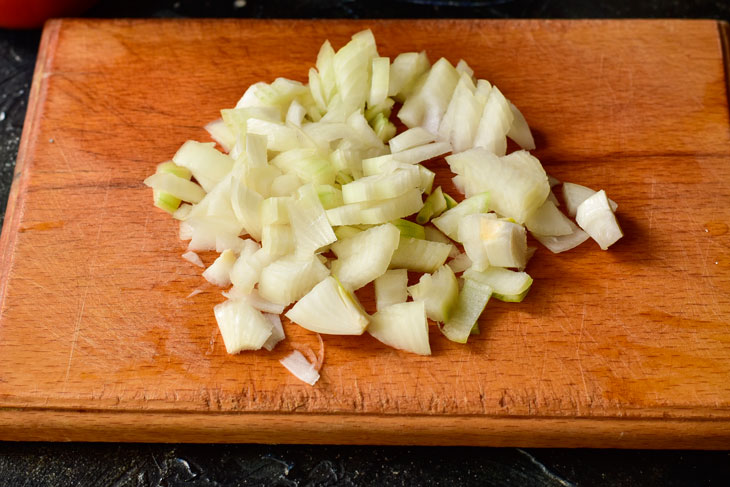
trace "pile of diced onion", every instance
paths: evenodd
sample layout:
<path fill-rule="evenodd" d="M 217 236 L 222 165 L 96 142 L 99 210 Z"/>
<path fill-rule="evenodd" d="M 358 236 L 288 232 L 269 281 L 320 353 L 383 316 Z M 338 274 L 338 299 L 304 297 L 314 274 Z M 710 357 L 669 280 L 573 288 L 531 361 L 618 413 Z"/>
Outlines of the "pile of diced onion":
<path fill-rule="evenodd" d="M 431 66 L 425 52 L 402 53 L 393 60 L 379 56 L 373 34 L 368 30 L 355 34 L 350 42 L 336 52 L 328 41 L 321 47 L 307 84 L 282 78 L 250 86 L 234 108 L 221 110 L 222 118 L 205 126 L 216 144 L 187 141 L 169 161 L 159 165 L 155 174 L 144 180 L 154 191 L 155 204 L 180 220 L 180 238 L 190 241 L 184 259 L 203 267 L 198 251 L 216 250 L 220 255 L 202 274 L 207 281 L 224 288 L 227 300 L 215 307 L 215 316 L 228 354 L 273 347 L 285 337 L 280 315 L 310 331 L 323 334 L 360 335 L 366 332 L 385 344 L 415 354 L 430 355 L 428 319 L 436 323 L 448 340 L 463 343 L 478 330 L 477 322 L 491 296 L 502 301 L 520 302 L 533 282 L 524 269 L 534 249 L 527 246 L 527 231 L 554 253 L 569 250 L 591 237 L 604 249 L 623 236 L 614 215 L 616 205 L 605 194 L 573 183 L 561 184 L 568 219 L 550 187 L 557 184 L 529 151 L 535 148 L 533 138 L 522 114 L 495 86 L 475 75 L 463 59 L 455 67 L 443 57 Z M 435 173 L 420 163 L 443 156 L 454 175 L 453 184 L 464 195 L 452 196 L 433 186 Z M 318 366 L 296 351 L 281 363 L 302 380 L 313 385 L 319 377 Z M 377 311 L 370 316 L 361 305 L 355 292 L 373 282 Z M 402 104 L 396 115 L 406 128 L 398 134 L 391 115 L 397 102 Z M 507 137 L 523 149 L 507 154 Z M 417 273 L 421 278 L 410 287 L 408 272 Z"/>

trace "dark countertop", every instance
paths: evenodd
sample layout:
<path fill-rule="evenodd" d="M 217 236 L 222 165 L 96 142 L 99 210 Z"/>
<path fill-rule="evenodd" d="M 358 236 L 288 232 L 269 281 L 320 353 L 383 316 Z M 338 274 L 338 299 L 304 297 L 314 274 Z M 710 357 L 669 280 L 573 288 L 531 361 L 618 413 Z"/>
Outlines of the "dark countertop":
<path fill-rule="evenodd" d="M 673 486 L 730 485 L 730 452 L 584 450 L 550 449 L 324 446 L 77 444 L 0 442 L 0 486 L 133 485 L 175 486 L 248 485 L 315 486 L 363 485 L 596 486 Z M 652 0 L 645 2 L 610 0 L 602 2 L 527 0 L 460 1 L 456 0 L 372 0 L 364 3 L 351 0 L 302 0 L 290 3 L 281 0 L 213 1 L 134 0 L 125 2 L 102 1 L 86 14 L 92 17 L 330 17 L 412 17 L 549 17 L 553 18 L 676 17 L 730 19 L 730 2 L 701 0 Z M 4 216 L 40 35 L 40 31 L 11 31 L 0 29 L 0 222 Z"/>

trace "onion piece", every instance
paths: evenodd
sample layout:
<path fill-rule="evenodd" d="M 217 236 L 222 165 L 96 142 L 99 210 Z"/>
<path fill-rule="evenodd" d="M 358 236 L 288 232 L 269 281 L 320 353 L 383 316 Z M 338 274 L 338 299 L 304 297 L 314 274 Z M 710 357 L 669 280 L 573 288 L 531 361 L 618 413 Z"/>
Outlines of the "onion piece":
<path fill-rule="evenodd" d="M 254 190 L 249 188 L 241 181 L 237 179 L 232 179 L 231 186 L 231 198 L 230 202 L 238 222 L 253 238 L 260 241 L 261 239 L 262 226 L 260 216 L 260 206 L 263 200 L 262 196 Z"/>
<path fill-rule="evenodd" d="M 560 253 L 574 248 L 586 241 L 590 236 L 571 221 L 570 220 L 570 224 L 572 231 L 570 234 L 562 236 L 545 236 L 532 233 L 533 237 L 554 253 Z"/>
<path fill-rule="evenodd" d="M 231 250 L 236 254 L 240 253 L 241 250 L 245 244 L 245 240 L 239 237 L 231 235 L 225 234 L 217 234 L 215 237 L 215 248 L 216 252 L 222 252 L 227 249 Z"/>
<path fill-rule="evenodd" d="M 258 288 L 261 296 L 271 302 L 286 306 L 299 299 L 306 294 L 317 284 L 329 275 L 329 271 L 312 253 L 309 257 L 301 259 L 293 255 L 290 255 L 274 261 L 262 269 L 259 280 Z"/>
<path fill-rule="evenodd" d="M 333 262 L 331 268 L 332 272 L 344 286 L 352 290 L 359 289 L 383 274 L 387 270 L 396 249 L 399 245 L 400 232 L 393 224 L 385 224 L 371 228 L 345 240 L 339 241 L 333 246 L 333 250 L 339 258 Z"/>
<path fill-rule="evenodd" d="M 569 235 L 572 231 L 570 221 L 556 206 L 551 200 L 547 199 L 541 206 L 526 219 L 525 224 L 526 228 L 534 233 L 547 236 L 554 236 Z"/>
<path fill-rule="evenodd" d="M 220 152 L 214 148 L 214 143 L 202 143 L 190 140 L 183 144 L 172 159 L 177 165 L 188 168 L 192 174 L 207 193 L 230 172 L 233 166 L 233 159 L 225 154 Z"/>
<path fill-rule="evenodd" d="M 375 106 L 385 101 L 388 95 L 389 87 L 389 82 L 390 60 L 386 57 L 377 57 L 372 59 L 371 73 L 371 82 L 368 100 L 368 106 Z"/>
<path fill-rule="evenodd" d="M 407 149 L 392 155 L 393 159 L 406 164 L 417 164 L 451 152 L 452 148 L 451 144 L 448 142 L 442 141 L 444 142 L 435 142 Z"/>
<path fill-rule="evenodd" d="M 237 258 L 234 252 L 229 249 L 225 249 L 219 256 L 202 274 L 207 281 L 215 285 L 222 287 L 228 287 L 231 283 L 230 276 L 230 272 Z"/>
<path fill-rule="evenodd" d="M 499 156 L 504 156 L 506 152 L 506 137 L 512 124 L 514 116 L 510 108 L 510 103 L 496 86 L 493 86 L 486 101 L 473 141 L 473 147 L 481 147 Z"/>
<path fill-rule="evenodd" d="M 315 189 L 313 185 L 309 184 L 298 189 L 296 199 L 289 202 L 288 210 L 296 247 L 297 254 L 304 256 L 311 254 L 337 240 L 323 207 L 320 202 Z"/>
<path fill-rule="evenodd" d="M 402 169 L 396 169 L 395 171 L 387 173 L 364 177 L 350 183 L 342 186 L 342 193 L 343 203 L 348 204 L 376 200 L 383 200 L 396 197 L 405 193 L 409 190 L 418 187 L 420 182 L 420 175 L 418 171 Z"/>
<path fill-rule="evenodd" d="M 519 145 L 523 150 L 534 150 L 536 146 L 532 135 L 526 120 L 523 115 L 516 106 L 511 103 L 509 104 L 513 115 L 513 120 L 507 136 Z"/>
<path fill-rule="evenodd" d="M 491 287 L 493 291 L 492 297 L 505 302 L 521 302 L 527 294 L 534 280 L 527 273 L 511 271 L 507 269 L 499 267 L 490 267 L 481 272 L 474 269 L 467 269 L 463 277 L 480 282 Z"/>
<path fill-rule="evenodd" d="M 445 323 L 441 330 L 448 339 L 460 343 L 466 343 L 467 340 L 479 317 L 482 313 L 492 293 L 491 287 L 474 280 L 468 279 L 464 279 L 464 284 L 459 294 L 458 300 L 451 316 Z"/>
<path fill-rule="evenodd" d="M 398 114 L 398 118 L 408 127 L 420 126 L 433 133 L 437 133 L 440 123 L 459 79 L 459 74 L 456 70 L 445 58 L 440 58 L 426 74 L 422 83 L 411 96 L 406 99 Z"/>
<path fill-rule="evenodd" d="M 441 322 L 447 321 L 458 299 L 459 289 L 458 283 L 453 271 L 449 266 L 443 265 L 432 274 L 424 274 L 421 278 L 418 283 L 407 288 L 408 293 L 412 296 L 414 301 L 423 301 L 425 304 L 427 317 L 434 321 Z"/>
<path fill-rule="evenodd" d="M 538 208 L 542 205 L 550 191 L 547 175 L 538 160 L 525 151 L 517 151 L 503 157 L 498 157 L 484 148 L 477 148 L 445 157 L 452 170 L 463 177 L 465 193 L 467 197 L 486 191 L 491 195 L 490 207 L 499 214 L 513 219 L 518 223 L 522 223 Z"/>
<path fill-rule="evenodd" d="M 236 136 L 231 131 L 222 119 L 217 119 L 207 124 L 204 128 L 210 135 L 213 140 L 214 140 L 222 147 L 225 152 L 229 152 L 236 143 Z"/>
<path fill-rule="evenodd" d="M 273 257 L 283 256 L 293 252 L 295 249 L 295 243 L 293 233 L 290 225 L 275 225 L 264 225 L 262 232 L 261 242 L 263 250 Z"/>
<path fill-rule="evenodd" d="M 262 346 L 264 348 L 269 351 L 272 351 L 277 344 L 285 338 L 285 334 L 279 314 L 281 311 L 276 314 L 268 313 L 263 313 L 263 316 L 267 319 L 272 323 L 272 328 L 270 337 L 267 340 Z"/>
<path fill-rule="evenodd" d="M 497 216 L 493 213 L 474 213 L 463 217 L 459 222 L 458 239 L 464 246 L 465 252 L 473 263 L 472 265 L 478 269 L 486 269 L 490 264 L 486 246 L 484 239 L 491 237 L 491 231 L 487 225 L 487 220 L 497 221 Z"/>
<path fill-rule="evenodd" d="M 176 198 L 193 203 L 198 203 L 204 198 L 206 193 L 201 187 L 185 178 L 179 177 L 174 174 L 168 172 L 166 173 L 157 173 L 148 177 L 144 180 L 144 184 L 158 191 L 167 193 Z"/>
<path fill-rule="evenodd" d="M 452 208 L 447 210 L 438 217 L 433 219 L 432 222 L 439 230 L 453 240 L 460 241 L 458 234 L 460 221 L 467 215 L 478 213 L 486 213 L 488 210 L 488 206 L 490 198 L 489 193 L 485 192 L 473 196 L 464 200 Z"/>
<path fill-rule="evenodd" d="M 435 135 L 420 127 L 413 127 L 390 139 L 388 143 L 393 154 L 409 149 L 431 143 L 436 141 L 436 137 Z"/>
<path fill-rule="evenodd" d="M 409 238 L 426 239 L 425 231 L 424 227 L 416 223 L 403 219 L 398 219 L 391 222 L 399 231 L 401 237 Z"/>
<path fill-rule="evenodd" d="M 192 251 L 188 251 L 183 254 L 182 253 L 182 258 L 191 263 L 199 267 L 204 268 L 205 266 L 201 259 L 196 252 Z"/>
<path fill-rule="evenodd" d="M 421 301 L 394 304 L 380 310 L 374 314 L 368 327 L 368 333 L 383 343 L 391 347 L 421 355 L 430 355 L 431 351 L 429 343 L 428 324 L 426 317 L 425 303 Z"/>
<path fill-rule="evenodd" d="M 320 376 L 313 365 L 297 350 L 296 350 L 279 361 L 287 370 L 300 380 L 312 386 L 319 380 Z"/>
<path fill-rule="evenodd" d="M 599 245 L 602 250 L 606 250 L 610 246 L 620 239 L 623 235 L 622 231 L 610 206 L 608 199 L 604 190 L 601 190 L 596 193 L 585 200 L 578 207 L 576 215 L 576 220 L 583 230 L 591 236 Z"/>
<path fill-rule="evenodd" d="M 569 216 L 575 218 L 577 210 L 581 203 L 596 193 L 596 191 L 588 187 L 573 183 L 565 182 L 562 187 L 562 192 L 567 208 L 567 212 Z M 617 210 L 618 204 L 609 198 L 609 203 L 613 212 Z"/>
<path fill-rule="evenodd" d="M 369 202 L 354 203 L 331 209 L 326 211 L 327 218 L 332 225 L 381 224 L 417 213 L 423 206 L 420 189 L 414 188 L 394 198 Z"/>
<path fill-rule="evenodd" d="M 222 292 L 223 296 L 229 299 L 242 299 L 258 310 L 264 313 L 277 314 L 282 314 L 286 306 L 274 303 L 263 298 L 259 293 L 257 289 L 253 289 L 249 292 L 245 292 L 234 286 L 227 291 Z"/>
<path fill-rule="evenodd" d="M 409 96 L 413 90 L 419 78 L 430 69 L 430 63 L 424 50 L 419 53 L 414 52 L 400 53 L 394 60 L 390 67 L 389 84 L 389 88 L 388 95 L 394 97 L 401 102 Z"/>
<path fill-rule="evenodd" d="M 272 334 L 273 324 L 261 314 L 262 313 L 243 300 L 228 300 L 214 307 L 215 316 L 228 354 L 234 354 L 244 350 L 259 350 Z"/>
<path fill-rule="evenodd" d="M 293 201 L 293 197 L 289 196 L 273 196 L 262 200 L 260 207 L 260 218 L 262 225 L 287 224 L 289 223 L 288 205 Z"/>
<path fill-rule="evenodd" d="M 186 299 L 188 299 L 202 293 L 203 291 L 203 289 L 199 288 L 197 288 L 192 291 L 186 296 Z"/>
<path fill-rule="evenodd" d="M 415 238 L 404 238 L 402 237 L 398 246 L 392 257 L 390 264 L 390 268 L 403 268 L 414 271 L 421 272 L 433 272 L 445 263 L 452 249 L 452 245 Z"/>
<path fill-rule="evenodd" d="M 473 264 L 471 260 L 468 255 L 464 252 L 465 253 L 460 253 L 452 258 L 447 264 L 451 268 L 454 273 L 462 272 L 470 268 Z"/>
<path fill-rule="evenodd" d="M 408 276 L 406 269 L 390 269 L 374 280 L 374 285 L 376 301 L 376 306 L 377 310 L 381 310 L 391 305 L 406 302 L 408 294 L 407 289 Z"/>
<path fill-rule="evenodd" d="M 262 269 L 275 259 L 262 249 L 244 248 L 231 269 L 230 274 L 230 279 L 234 286 L 245 292 L 250 292 L 259 280 Z"/>
<path fill-rule="evenodd" d="M 336 86 L 342 102 L 348 111 L 352 111 L 364 105 L 369 92 L 369 78 L 372 59 L 377 56 L 377 50 L 372 32 L 368 29 L 353 35 L 351 41 L 336 52 L 333 58 L 333 69 Z"/>
<path fill-rule="evenodd" d="M 292 307 L 286 314 L 289 319 L 306 329 L 317 333 L 345 335 L 359 335 L 363 333 L 368 324 L 369 320 L 356 297 L 348 291 L 333 277 L 329 276 L 318 284 Z"/>

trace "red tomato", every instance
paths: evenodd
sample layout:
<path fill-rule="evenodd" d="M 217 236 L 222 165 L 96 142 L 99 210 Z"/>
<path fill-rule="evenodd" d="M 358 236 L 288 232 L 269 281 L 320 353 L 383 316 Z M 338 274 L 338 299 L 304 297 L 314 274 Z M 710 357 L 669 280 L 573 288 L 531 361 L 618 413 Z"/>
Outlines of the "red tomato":
<path fill-rule="evenodd" d="M 34 28 L 42 26 L 48 18 L 78 15 L 95 3 L 95 0 L 0 0 L 0 27 L 13 28 Z"/>

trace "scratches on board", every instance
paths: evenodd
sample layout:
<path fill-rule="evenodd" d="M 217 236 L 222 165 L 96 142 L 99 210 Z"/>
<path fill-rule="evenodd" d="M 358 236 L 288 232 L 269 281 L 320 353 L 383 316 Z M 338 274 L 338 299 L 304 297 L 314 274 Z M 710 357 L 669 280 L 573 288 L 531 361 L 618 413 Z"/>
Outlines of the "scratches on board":
<path fill-rule="evenodd" d="M 97 233 L 91 256 L 88 261 L 88 270 L 79 308 L 79 311 L 76 317 L 74 328 L 64 380 L 62 391 L 65 393 L 71 370 L 72 362 L 79 336 L 86 305 L 89 289 L 92 283 L 93 272 L 97 257 L 96 249 L 98 249 L 101 238 L 103 224 L 105 216 L 110 189 L 111 177 L 111 171 L 107 171 L 104 195 L 101 209 L 98 213 L 99 216 L 96 223 Z"/>
<path fill-rule="evenodd" d="M 581 356 L 583 336 L 585 327 L 585 318 L 587 309 L 585 303 L 581 314 L 581 320 L 580 329 L 577 346 L 576 347 L 576 358 L 578 365 L 581 377 L 583 387 L 587 402 L 590 403 L 591 401 L 591 397 L 588 391 L 585 375 L 582 362 L 582 356 Z"/>

